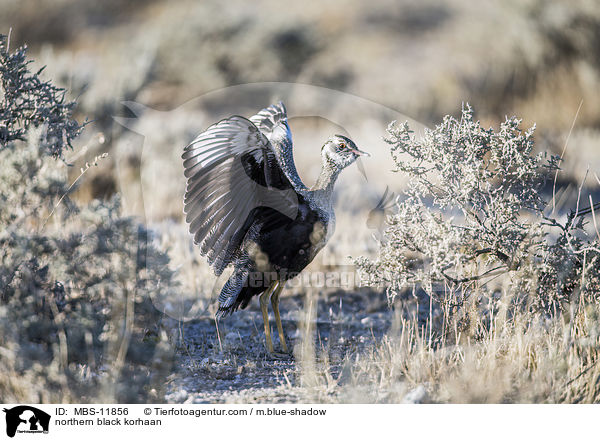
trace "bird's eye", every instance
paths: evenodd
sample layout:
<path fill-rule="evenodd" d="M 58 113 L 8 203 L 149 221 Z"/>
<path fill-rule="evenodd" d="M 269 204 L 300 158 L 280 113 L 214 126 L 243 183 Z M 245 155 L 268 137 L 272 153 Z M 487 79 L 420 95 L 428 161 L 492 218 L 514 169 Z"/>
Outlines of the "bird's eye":
<path fill-rule="evenodd" d="M 340 149 L 345 149 L 347 145 L 344 143 L 340 143 L 339 146 Z"/>

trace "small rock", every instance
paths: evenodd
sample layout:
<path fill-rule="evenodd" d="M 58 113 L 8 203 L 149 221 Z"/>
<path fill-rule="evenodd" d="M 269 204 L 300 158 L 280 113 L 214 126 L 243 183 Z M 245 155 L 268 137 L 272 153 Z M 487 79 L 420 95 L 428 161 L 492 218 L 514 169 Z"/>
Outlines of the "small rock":
<path fill-rule="evenodd" d="M 407 393 L 402 399 L 402 403 L 407 404 L 418 404 L 425 403 L 428 398 L 427 391 L 423 385 L 419 385 L 414 389 Z"/>
<path fill-rule="evenodd" d="M 179 403 L 185 401 L 188 396 L 188 394 L 186 390 L 181 389 L 174 392 L 168 396 L 168 400 L 171 401 L 177 402 Z"/>

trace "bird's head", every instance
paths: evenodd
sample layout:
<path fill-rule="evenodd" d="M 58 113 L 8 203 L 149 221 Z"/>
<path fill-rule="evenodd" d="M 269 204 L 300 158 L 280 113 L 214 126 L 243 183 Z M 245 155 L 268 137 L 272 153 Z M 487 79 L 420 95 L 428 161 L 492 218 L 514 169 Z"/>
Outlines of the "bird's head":
<path fill-rule="evenodd" d="M 354 142 L 350 139 L 341 135 L 334 135 L 327 140 L 327 142 L 323 145 L 321 154 L 324 160 L 332 164 L 337 168 L 342 169 L 350 165 L 360 156 L 364 155 L 369 156 L 369 154 L 358 149 Z"/>

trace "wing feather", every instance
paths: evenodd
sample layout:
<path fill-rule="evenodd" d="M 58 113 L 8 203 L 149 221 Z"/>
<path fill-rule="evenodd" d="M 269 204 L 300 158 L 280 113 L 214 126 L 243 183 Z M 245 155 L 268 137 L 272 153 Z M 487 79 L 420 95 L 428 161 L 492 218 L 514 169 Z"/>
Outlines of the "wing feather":
<path fill-rule="evenodd" d="M 263 109 L 255 115 L 250 118 L 250 121 L 254 123 L 265 135 L 268 139 L 272 135 L 274 127 L 280 124 L 287 124 L 287 111 L 282 101 Z"/>
<path fill-rule="evenodd" d="M 249 120 L 239 116 L 232 116 L 213 125 L 193 140 L 184 150 L 182 156 L 187 183 L 184 201 L 184 210 L 190 233 L 194 236 L 194 242 L 199 245 L 201 254 L 206 256 L 217 276 L 241 253 L 244 236 L 255 219 L 256 207 L 272 205 L 272 209 L 282 209 L 287 216 L 294 218 L 298 200 L 294 187 L 282 168 L 268 135 L 273 133 L 267 127 L 277 127 L 278 112 L 270 107 Z M 257 118 L 263 112 L 261 121 Z"/>
<path fill-rule="evenodd" d="M 250 118 L 250 119 L 265 135 L 273 147 L 277 159 L 284 173 L 293 186 L 298 191 L 304 191 L 309 190 L 303 183 L 298 175 L 293 157 L 293 144 L 292 137 L 288 122 L 287 111 L 282 101 L 278 103 L 270 106 L 262 110 Z"/>
<path fill-rule="evenodd" d="M 229 166 L 223 166 L 221 167 L 215 167 L 213 173 L 208 173 L 202 176 L 198 176 L 194 179 L 189 180 L 193 180 L 193 184 L 187 188 L 185 199 L 186 203 L 192 203 L 196 196 L 201 195 L 205 197 L 211 194 L 211 190 L 218 185 L 226 185 L 228 177 Z M 217 177 L 213 176 L 217 173 Z M 214 185 L 209 185 L 211 183 Z"/>

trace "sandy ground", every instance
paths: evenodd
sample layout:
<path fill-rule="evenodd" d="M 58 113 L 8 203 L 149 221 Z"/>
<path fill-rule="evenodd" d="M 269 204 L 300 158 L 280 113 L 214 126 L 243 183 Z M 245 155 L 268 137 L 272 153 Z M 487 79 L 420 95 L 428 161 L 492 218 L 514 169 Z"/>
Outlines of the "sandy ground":
<path fill-rule="evenodd" d="M 270 356 L 265 349 L 262 317 L 256 299 L 246 310 L 240 311 L 220 322 L 222 350 L 220 349 L 213 319 L 202 319 L 185 324 L 179 333 L 184 335 L 180 341 L 175 370 L 168 380 L 166 401 L 170 403 L 222 403 L 227 402 L 272 403 L 338 400 L 336 394 L 346 379 L 345 359 L 350 359 L 381 339 L 393 321 L 393 311 L 389 308 L 384 294 L 368 290 L 351 292 L 335 292 L 318 299 L 316 326 L 312 332 L 316 349 L 318 364 L 327 365 L 326 370 L 336 385 L 322 396 L 308 396 L 305 388 L 300 388 L 299 359 L 302 352 L 302 328 L 305 298 L 298 294 L 290 296 L 284 293 L 281 299 L 282 320 L 288 343 L 295 353 L 279 358 Z M 274 322 L 271 314 L 271 324 L 275 349 L 279 350 L 279 342 Z"/>

